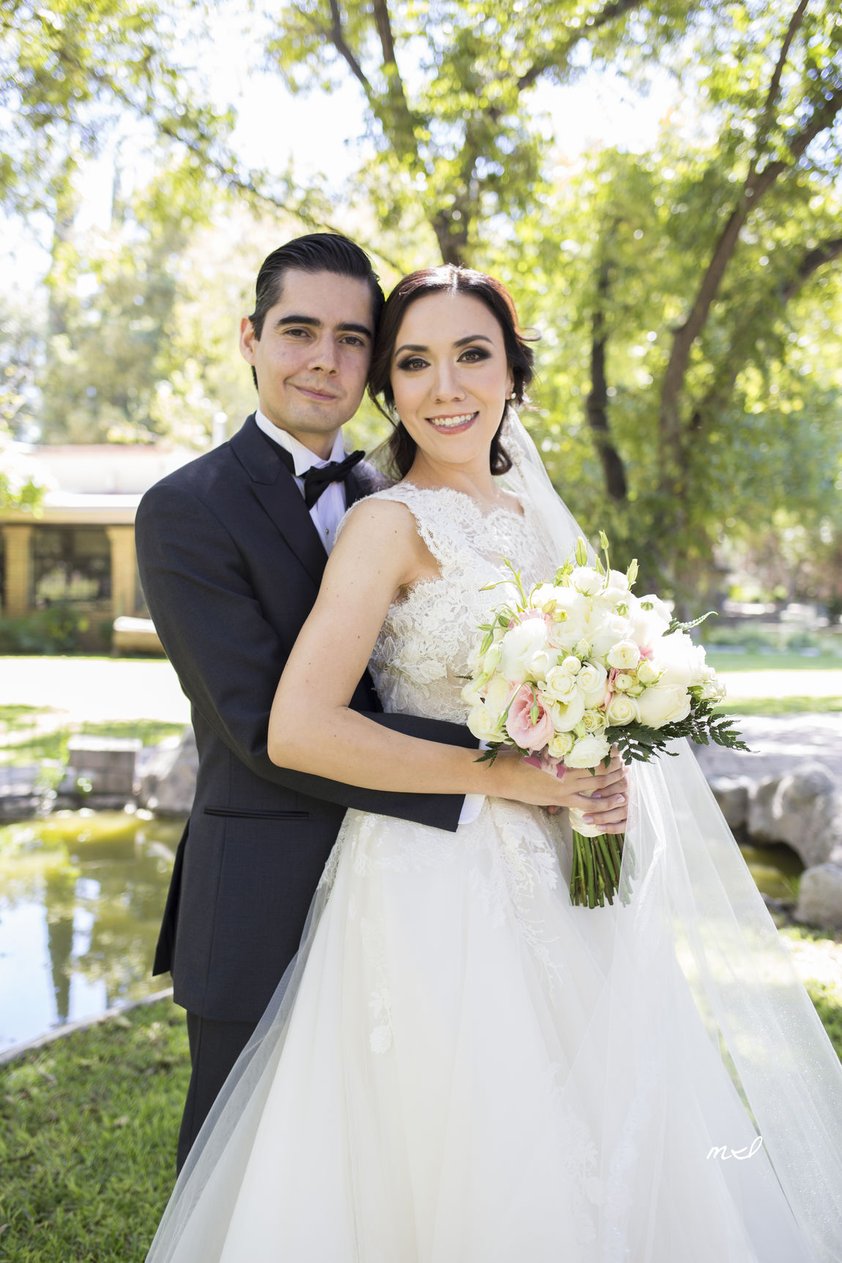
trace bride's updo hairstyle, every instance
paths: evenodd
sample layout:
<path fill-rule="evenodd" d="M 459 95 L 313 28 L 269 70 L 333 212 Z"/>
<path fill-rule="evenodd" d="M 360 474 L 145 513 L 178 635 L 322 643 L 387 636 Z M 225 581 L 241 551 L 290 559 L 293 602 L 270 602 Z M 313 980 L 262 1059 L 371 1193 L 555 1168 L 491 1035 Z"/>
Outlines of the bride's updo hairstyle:
<path fill-rule="evenodd" d="M 442 292 L 461 293 L 481 301 L 495 318 L 502 331 L 508 366 L 513 380 L 512 400 L 517 404 L 522 404 L 533 375 L 534 354 L 526 334 L 520 327 L 514 302 L 503 284 L 489 275 L 464 267 L 448 264 L 414 272 L 400 281 L 387 299 L 380 322 L 369 377 L 369 394 L 379 410 L 393 425 L 392 434 L 383 447 L 387 462 L 399 479 L 405 477 L 414 462 L 417 445 L 395 413 L 391 377 L 392 361 L 398 334 L 407 310 L 412 303 L 430 294 Z M 511 461 L 500 439 L 505 411 L 490 446 L 490 467 L 493 475 L 505 474 L 511 467 Z"/>

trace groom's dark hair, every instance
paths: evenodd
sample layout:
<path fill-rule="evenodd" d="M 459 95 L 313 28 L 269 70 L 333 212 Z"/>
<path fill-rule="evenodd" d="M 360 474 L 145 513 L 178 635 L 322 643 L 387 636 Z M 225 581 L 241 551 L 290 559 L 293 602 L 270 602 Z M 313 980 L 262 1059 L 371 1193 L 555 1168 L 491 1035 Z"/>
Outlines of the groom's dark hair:
<path fill-rule="evenodd" d="M 368 256 L 357 244 L 340 234 L 328 233 L 313 233 L 291 240 L 275 250 L 264 259 L 257 276 L 255 310 L 249 318 L 258 339 L 261 335 L 266 312 L 280 300 L 285 272 L 292 270 L 313 273 L 323 271 L 362 280 L 368 283 L 372 298 L 372 313 L 375 333 L 385 300 L 379 281 Z"/>

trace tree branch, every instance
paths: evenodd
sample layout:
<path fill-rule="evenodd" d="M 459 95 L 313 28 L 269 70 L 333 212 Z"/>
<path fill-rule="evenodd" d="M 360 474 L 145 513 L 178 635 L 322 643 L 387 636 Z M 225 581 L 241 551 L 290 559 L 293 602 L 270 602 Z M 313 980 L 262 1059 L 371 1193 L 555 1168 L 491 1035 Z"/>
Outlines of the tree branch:
<path fill-rule="evenodd" d="M 804 14 L 808 6 L 809 0 L 801 0 L 790 20 L 771 80 L 762 112 L 755 142 L 755 152 L 758 156 L 763 148 L 771 128 L 775 107 L 778 99 L 783 72 L 793 40 L 803 21 Z"/>
<path fill-rule="evenodd" d="M 199 157 L 204 165 L 212 168 L 221 179 L 225 187 L 241 193 L 266 206 L 285 212 L 308 228 L 345 235 L 347 230 L 309 212 L 306 207 L 306 196 L 295 202 L 289 198 L 277 197 L 259 187 L 252 177 L 243 177 L 231 163 L 214 155 L 197 139 L 181 133 L 173 124 L 165 120 L 158 123 L 158 130 L 164 135 L 182 145 L 190 152 Z M 377 258 L 399 274 L 404 274 L 407 270 L 406 266 L 383 252 L 381 248 L 355 237 L 358 244 L 369 254 Z"/>
<path fill-rule="evenodd" d="M 660 424 L 662 454 L 676 468 L 680 465 L 682 444 L 681 395 L 692 348 L 704 327 L 728 266 L 733 256 L 743 226 L 752 210 L 783 173 L 801 158 L 812 140 L 831 125 L 842 106 L 842 85 L 834 91 L 827 93 L 801 129 L 790 133 L 786 141 L 790 154 L 789 161 L 778 159 L 768 163 L 762 170 L 757 167 L 758 154 L 753 158 L 739 197 L 715 244 L 711 257 L 685 321 L 675 332 L 661 391 Z M 778 58 L 773 76 L 779 74 L 782 54 Z M 767 100 L 773 100 L 771 85 Z M 790 39 L 789 28 L 785 41 Z"/>
<path fill-rule="evenodd" d="M 818 269 L 842 255 L 842 236 L 828 239 L 805 253 L 795 273 L 788 283 L 779 290 L 780 303 L 783 307 L 800 292 L 806 282 Z"/>
<path fill-rule="evenodd" d="M 375 94 L 372 86 L 364 72 L 362 67 L 345 39 L 341 11 L 337 0 L 329 0 L 329 5 L 331 17 L 331 24 L 326 33 L 331 42 L 336 50 L 345 61 L 354 76 L 362 87 L 369 102 L 373 103 Z"/>
<path fill-rule="evenodd" d="M 804 253 L 789 279 L 777 289 L 777 304 L 771 303 L 765 295 L 750 313 L 742 313 L 740 324 L 744 330 L 757 330 L 764 311 L 773 310 L 773 319 L 781 315 L 787 304 L 792 301 L 815 272 L 842 255 L 842 236 L 828 239 Z M 742 346 L 732 341 L 730 355 L 727 363 L 701 401 L 695 405 L 689 423 L 690 432 L 698 433 L 712 414 L 731 396 L 740 373 L 750 360 L 760 340 L 760 336 L 757 332 L 750 342 L 746 341 Z"/>
<path fill-rule="evenodd" d="M 605 314 L 611 298 L 611 271 L 609 262 L 604 256 L 600 263 L 597 278 L 597 297 L 593 313 L 590 361 L 591 387 L 586 400 L 586 415 L 602 465 L 606 491 L 613 500 L 621 502 L 626 500 L 628 492 L 624 463 L 613 442 L 608 414 L 608 393 L 606 359 L 608 336 Z"/>
<path fill-rule="evenodd" d="M 643 0 L 612 0 L 596 14 L 586 19 L 578 28 L 571 30 L 565 28 L 561 40 L 549 46 L 544 52 L 517 81 L 516 87 L 519 92 L 531 87 L 541 75 L 556 67 L 561 60 L 571 52 L 575 45 L 595 31 L 633 10 L 643 7 Z"/>

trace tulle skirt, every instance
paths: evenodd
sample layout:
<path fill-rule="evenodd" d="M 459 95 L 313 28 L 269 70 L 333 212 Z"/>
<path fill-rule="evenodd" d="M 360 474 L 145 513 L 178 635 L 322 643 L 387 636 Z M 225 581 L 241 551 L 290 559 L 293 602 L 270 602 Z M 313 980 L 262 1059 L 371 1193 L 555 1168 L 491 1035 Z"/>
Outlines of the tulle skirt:
<path fill-rule="evenodd" d="M 657 766 L 635 769 L 633 817 L 623 862 L 633 871 L 629 904 L 591 910 L 571 906 L 567 890 L 570 848 L 559 816 L 489 800 L 476 821 L 451 834 L 387 818 L 349 812 L 314 900 L 301 948 L 193 1149 L 148 1257 L 190 1263 L 560 1263 L 806 1263 L 837 1258 L 842 1236 L 842 1072 L 693 760 L 683 751 L 681 775 Z"/>

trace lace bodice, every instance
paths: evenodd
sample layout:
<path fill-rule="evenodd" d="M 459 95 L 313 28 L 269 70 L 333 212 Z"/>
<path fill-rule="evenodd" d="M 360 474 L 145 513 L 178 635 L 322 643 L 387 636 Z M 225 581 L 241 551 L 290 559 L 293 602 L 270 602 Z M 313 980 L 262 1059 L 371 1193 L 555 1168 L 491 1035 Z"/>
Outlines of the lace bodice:
<path fill-rule="evenodd" d="M 426 489 L 404 482 L 376 493 L 374 498 L 400 501 L 413 513 L 419 534 L 440 567 L 439 576 L 412 584 L 390 607 L 374 647 L 370 667 L 384 710 L 464 722 L 468 711 L 460 695 L 469 669 L 470 658 L 480 639 L 479 625 L 487 620 L 488 612 L 504 600 L 501 588 L 483 591 L 484 587 L 507 577 L 506 558 L 520 570 L 527 585 L 549 577 L 558 564 L 542 541 L 527 503 L 522 516 L 513 509 L 498 508 L 486 513 L 468 494 L 449 488 Z"/>

